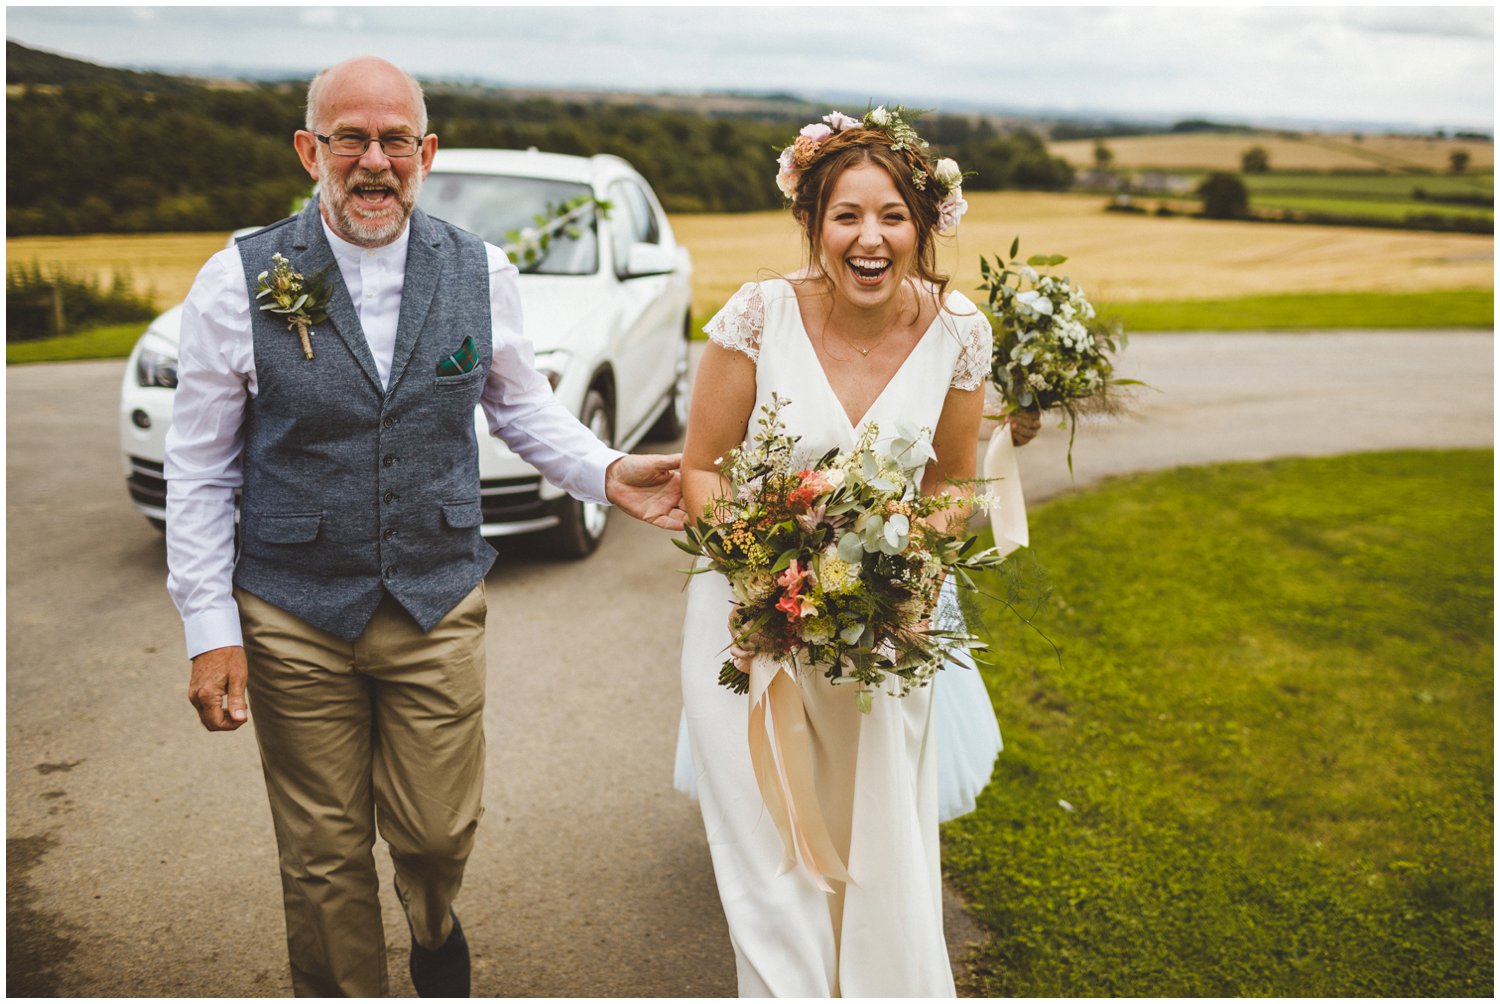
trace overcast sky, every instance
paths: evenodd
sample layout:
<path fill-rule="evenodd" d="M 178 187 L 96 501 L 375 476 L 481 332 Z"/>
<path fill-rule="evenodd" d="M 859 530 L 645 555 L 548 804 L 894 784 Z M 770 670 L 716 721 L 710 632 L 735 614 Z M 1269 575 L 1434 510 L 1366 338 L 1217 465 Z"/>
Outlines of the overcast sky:
<path fill-rule="evenodd" d="M 270 71 L 304 74 L 348 56 L 374 52 L 426 79 L 482 79 L 504 84 L 674 91 L 737 90 L 848 94 L 943 111 L 946 103 L 1076 113 L 1096 111 L 1156 118 L 1210 117 L 1255 122 L 1359 123 L 1493 130 L 1493 10 L 1489 5 L 1461 7 L 1010 7 L 823 5 L 739 7 L 422 6 L 408 2 L 400 6 L 259 7 L 7 7 L 6 37 L 24 44 L 108 65 L 187 72 Z"/>

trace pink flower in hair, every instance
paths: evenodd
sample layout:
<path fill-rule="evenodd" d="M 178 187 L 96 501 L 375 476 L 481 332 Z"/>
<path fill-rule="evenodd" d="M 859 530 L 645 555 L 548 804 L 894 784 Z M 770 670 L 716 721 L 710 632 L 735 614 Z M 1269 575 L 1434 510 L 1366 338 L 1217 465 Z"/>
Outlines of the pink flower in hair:
<path fill-rule="evenodd" d="M 820 123 L 813 123 L 805 126 L 800 130 L 799 135 L 807 138 L 815 142 L 819 143 L 826 139 L 833 134 L 834 130 L 827 125 Z"/>
<path fill-rule="evenodd" d="M 834 132 L 839 132 L 860 126 L 860 121 L 841 112 L 835 111 L 822 118 L 824 122 L 829 124 Z"/>
<path fill-rule="evenodd" d="M 956 228 L 968 207 L 966 200 L 962 196 L 962 189 L 956 185 L 947 194 L 938 206 L 939 218 L 936 228 L 939 232 L 947 232 Z"/>

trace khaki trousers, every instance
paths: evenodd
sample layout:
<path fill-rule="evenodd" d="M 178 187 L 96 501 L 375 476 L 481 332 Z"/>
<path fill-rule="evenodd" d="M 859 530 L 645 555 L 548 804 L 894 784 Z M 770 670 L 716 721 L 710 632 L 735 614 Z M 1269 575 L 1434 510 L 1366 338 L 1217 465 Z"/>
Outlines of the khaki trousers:
<path fill-rule="evenodd" d="M 248 694 L 278 843 L 293 988 L 298 996 L 386 996 L 389 991 L 373 844 L 377 825 L 394 861 L 397 890 L 416 941 L 427 949 L 442 946 L 451 930 L 450 905 L 457 895 L 482 811 L 485 596 L 483 582 L 426 635 L 388 594 L 357 641 L 349 644 L 244 591 L 236 589 L 249 665 Z"/>

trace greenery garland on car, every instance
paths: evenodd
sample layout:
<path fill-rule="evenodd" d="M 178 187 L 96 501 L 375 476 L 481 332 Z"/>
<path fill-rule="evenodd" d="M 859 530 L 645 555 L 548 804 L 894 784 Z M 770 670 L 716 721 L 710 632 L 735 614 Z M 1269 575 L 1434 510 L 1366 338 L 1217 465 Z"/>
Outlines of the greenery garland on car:
<path fill-rule="evenodd" d="M 584 194 L 557 204 L 547 203 L 542 213 L 535 215 L 531 226 L 507 231 L 502 248 L 522 272 L 534 270 L 546 256 L 555 238 L 576 239 L 581 235 L 579 225 L 594 212 L 607 220 L 613 204 L 590 194 Z"/>

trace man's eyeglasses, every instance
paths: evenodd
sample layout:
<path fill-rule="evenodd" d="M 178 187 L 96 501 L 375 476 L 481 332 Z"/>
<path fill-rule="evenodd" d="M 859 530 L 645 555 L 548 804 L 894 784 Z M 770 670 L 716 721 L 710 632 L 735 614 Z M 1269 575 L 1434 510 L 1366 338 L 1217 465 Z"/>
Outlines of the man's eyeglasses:
<path fill-rule="evenodd" d="M 332 154 L 347 157 L 362 157 L 372 142 L 378 143 L 386 157 L 402 158 L 416 155 L 420 149 L 423 136 L 397 135 L 374 137 L 353 133 L 340 133 L 329 136 L 314 133 L 316 139 L 328 145 Z"/>

